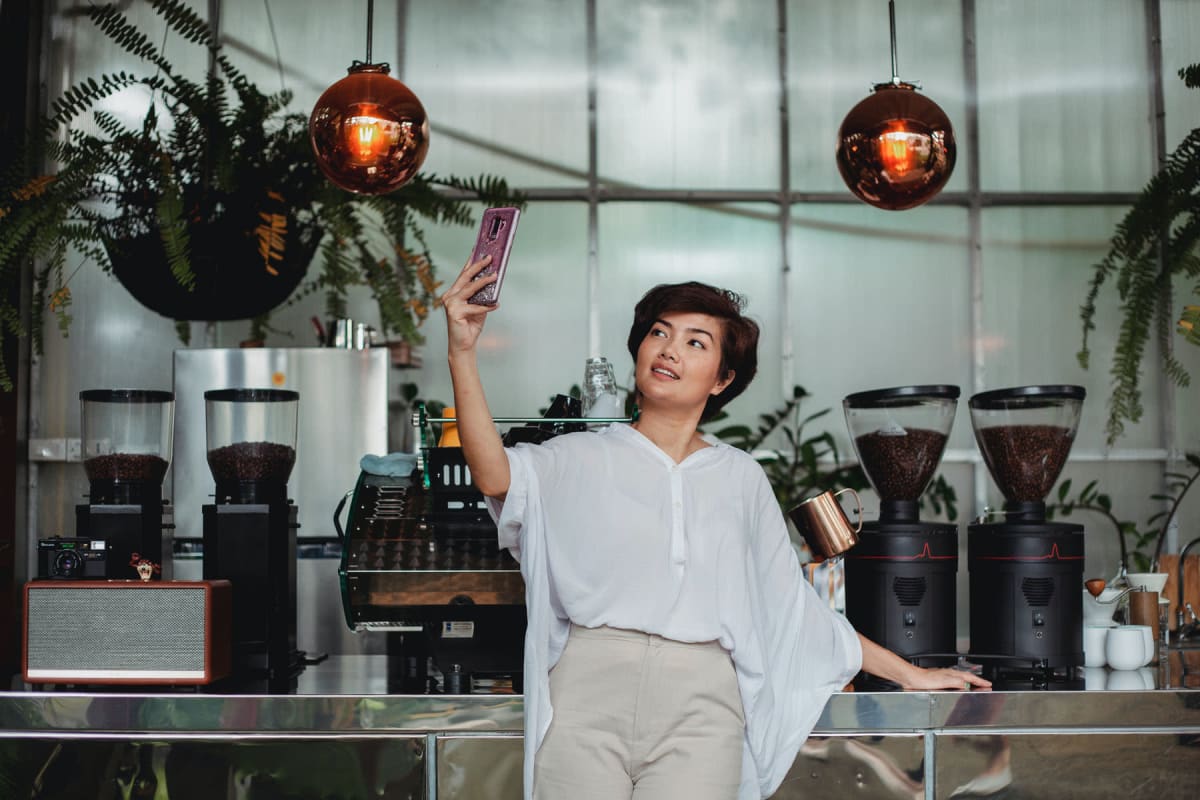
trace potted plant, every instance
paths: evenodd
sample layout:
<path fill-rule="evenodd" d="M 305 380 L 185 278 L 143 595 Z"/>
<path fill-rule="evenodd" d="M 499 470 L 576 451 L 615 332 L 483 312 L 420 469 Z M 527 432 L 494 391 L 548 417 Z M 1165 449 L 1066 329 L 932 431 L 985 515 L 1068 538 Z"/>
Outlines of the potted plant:
<path fill-rule="evenodd" d="M 1142 414 L 1140 381 L 1141 361 L 1152 335 L 1162 346 L 1163 371 L 1178 386 L 1187 387 L 1190 377 L 1182 363 L 1171 354 L 1169 344 L 1173 327 L 1191 344 L 1200 345 L 1200 305 L 1188 304 L 1179 312 L 1171 296 L 1175 278 L 1200 279 L 1200 208 L 1195 199 L 1200 179 L 1200 128 L 1195 128 L 1187 135 L 1145 187 L 1116 230 L 1106 257 L 1096 265 L 1082 309 L 1083 339 L 1078 358 L 1082 367 L 1087 368 L 1090 355 L 1088 334 L 1095 329 L 1096 301 L 1101 287 L 1111 279 L 1115 281 L 1121 302 L 1122 315 L 1111 372 L 1112 386 L 1106 430 L 1110 446 L 1122 434 L 1125 421 L 1137 422 Z M 1178 71 L 1188 88 L 1200 88 L 1200 64 L 1195 64 Z M 1192 287 L 1192 295 L 1200 298 L 1200 281 Z"/>
<path fill-rule="evenodd" d="M 486 176 L 470 179 L 422 174 L 389 195 L 354 195 L 337 188 L 322 175 L 311 152 L 306 115 L 286 112 L 291 93 L 264 94 L 225 57 L 207 22 L 180 0 L 147 0 L 172 34 L 212 53 L 210 74 L 198 82 L 181 74 L 154 43 L 114 6 L 91 6 L 85 13 L 104 35 L 152 68 L 146 76 L 119 71 L 83 80 L 58 98 L 28 147 L 0 177 L 0 337 L 31 334 L 38 349 L 45 309 L 56 315 L 64 334 L 69 326 L 71 297 L 67 255 L 71 247 L 118 279 L 144 306 L 176 321 L 254 319 L 254 335 L 267 331 L 266 313 L 283 303 L 323 291 L 329 318 L 345 317 L 348 288 L 367 285 L 379 308 L 381 334 L 412 343 L 422 341 L 418 329 L 435 302 L 438 283 L 423 224 L 473 225 L 473 204 L 521 204 L 502 179 Z M 104 99 L 132 87 L 142 87 L 151 97 L 144 117 L 132 125 L 100 107 Z M 34 298 L 28 331 L 9 302 L 26 263 L 35 262 Z M 88 113 L 92 123 L 88 130 L 69 126 Z M 0 361 L 0 386 L 12 387 L 4 364 Z M 54 174 L 41 174 L 40 165 L 48 161 L 58 166 Z M 309 265 L 319 253 L 320 271 L 307 277 Z M 178 325 L 185 342 L 188 325 Z"/>

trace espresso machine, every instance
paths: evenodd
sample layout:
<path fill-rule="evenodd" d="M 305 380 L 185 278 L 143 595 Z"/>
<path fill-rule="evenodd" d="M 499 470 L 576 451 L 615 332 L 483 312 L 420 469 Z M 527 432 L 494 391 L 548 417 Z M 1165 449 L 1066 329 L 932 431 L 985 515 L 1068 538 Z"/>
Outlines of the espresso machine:
<path fill-rule="evenodd" d="M 991 476 L 1005 498 L 1000 521 L 990 522 L 987 513 L 968 528 L 971 659 L 984 665 L 984 672 L 998 688 L 1071 688 L 1082 683 L 1075 668 L 1082 665 L 1082 596 L 1084 561 L 1084 530 L 1082 525 L 1047 521 L 1045 501 L 1068 458 L 1078 425 L 1085 389 L 1070 385 L 1040 385 L 1004 389 L 975 394 L 969 402 L 974 434 Z"/>
<path fill-rule="evenodd" d="M 162 570 L 170 571 L 170 563 L 164 563 L 164 532 L 171 529 L 163 498 L 162 485 L 172 457 L 174 396 L 171 392 L 137 389 L 98 389 L 81 391 L 83 465 L 89 482 L 88 503 L 76 506 L 76 543 L 68 546 L 63 539 L 39 541 L 39 560 L 52 574 L 39 577 L 61 577 L 54 572 L 77 546 L 77 553 L 99 551 L 103 542 L 103 570 L 96 561 L 83 565 L 86 576 L 114 579 L 138 579 L 137 563 L 149 564 L 150 579 L 163 577 Z"/>
<path fill-rule="evenodd" d="M 233 668 L 235 681 L 266 679 L 268 684 L 282 688 L 304 668 L 304 657 L 296 648 L 297 507 L 287 496 L 287 483 L 295 462 L 299 393 L 289 390 L 240 388 L 205 391 L 207 459 L 215 484 L 215 503 L 203 506 L 203 578 L 230 580 L 233 591 Z"/>
<path fill-rule="evenodd" d="M 956 578 L 958 555 L 957 525 L 919 519 L 919 501 L 940 463 L 955 416 L 959 387 L 946 385 L 919 385 L 859 392 L 844 397 L 843 408 L 859 462 L 880 500 L 879 520 L 863 522 L 857 545 L 845 553 L 846 615 L 855 628 L 867 637 L 916 664 L 927 667 L 955 664 Z M 894 689 L 881 679 L 862 673 L 854 683 L 862 689 Z"/>
<path fill-rule="evenodd" d="M 419 402 L 412 418 L 420 452 L 411 455 L 411 462 L 397 460 L 375 473 L 365 468 L 350 494 L 345 527 L 340 526 L 341 506 L 335 516 L 344 548 L 340 572 L 346 623 L 352 630 L 386 632 L 389 661 L 389 691 L 402 693 L 507 694 L 522 692 L 526 616 L 525 587 L 517 560 L 498 544 L 496 526 L 488 513 L 485 498 L 473 481 L 461 447 L 454 445 L 453 418 L 429 418 Z M 568 430 L 613 419 L 580 421 L 580 406 L 559 395 L 543 418 L 495 418 L 496 423 L 517 423 L 505 434 L 505 441 L 544 441 Z"/>

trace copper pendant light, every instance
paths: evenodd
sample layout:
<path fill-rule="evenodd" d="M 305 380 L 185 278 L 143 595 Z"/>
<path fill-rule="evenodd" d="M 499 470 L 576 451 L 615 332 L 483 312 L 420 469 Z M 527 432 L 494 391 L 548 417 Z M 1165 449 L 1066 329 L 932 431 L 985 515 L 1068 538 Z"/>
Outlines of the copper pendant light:
<path fill-rule="evenodd" d="M 333 183 L 351 192 L 375 195 L 397 190 L 414 177 L 425 159 L 429 143 L 429 122 L 422 104 L 407 86 L 389 75 L 390 67 L 385 63 L 371 63 L 371 32 L 373 21 L 373 0 L 368 0 L 367 62 L 352 62 L 348 76 L 329 87 L 316 102 L 310 118 L 309 133 L 318 166 Z"/>
<path fill-rule="evenodd" d="M 857 104 L 846 116 L 838 133 L 837 162 L 843 179 L 854 194 L 871 205 L 888 210 L 903 210 L 923 204 L 939 192 L 949 178 L 955 164 L 956 152 L 953 130 L 949 118 L 936 103 L 917 92 L 918 85 L 900 80 L 897 67 L 894 0 L 889 0 L 891 35 L 892 81 L 874 85 L 874 93 Z"/>

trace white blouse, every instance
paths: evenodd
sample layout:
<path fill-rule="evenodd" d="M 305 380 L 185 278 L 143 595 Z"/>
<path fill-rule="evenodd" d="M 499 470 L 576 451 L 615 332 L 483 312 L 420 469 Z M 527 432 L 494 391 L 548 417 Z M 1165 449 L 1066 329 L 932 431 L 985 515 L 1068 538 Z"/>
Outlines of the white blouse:
<path fill-rule="evenodd" d="M 823 603 L 804 579 L 782 515 L 762 468 L 748 454 L 714 439 L 678 464 L 630 425 L 615 424 L 601 430 L 559 436 L 541 445 L 521 445 L 507 450 L 512 480 L 504 503 L 488 500 L 501 543 L 519 560 L 526 585 L 528 620 L 525 647 L 525 798 L 531 797 L 534 758 L 551 721 L 548 674 L 564 649 L 570 623 L 592 628 L 603 625 L 646 632 L 683 642 L 717 641 L 732 654 L 746 721 L 740 800 L 767 798 L 778 788 L 831 694 L 846 684 L 861 667 L 861 649 L 850 623 Z"/>

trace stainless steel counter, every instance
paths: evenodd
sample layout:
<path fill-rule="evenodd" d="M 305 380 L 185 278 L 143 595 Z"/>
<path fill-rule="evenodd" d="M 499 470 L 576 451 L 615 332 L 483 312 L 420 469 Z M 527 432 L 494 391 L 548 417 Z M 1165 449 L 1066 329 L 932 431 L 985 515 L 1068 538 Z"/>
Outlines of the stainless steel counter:
<path fill-rule="evenodd" d="M 344 656 L 307 668 L 292 695 L 70 693 L 41 691 L 0 693 L 0 796 L 66 799 L 77 797 L 233 798 L 308 797 L 520 798 L 522 705 L 520 696 L 389 696 L 383 660 L 377 656 Z M 941 798 L 954 796 L 1195 798 L 1200 795 L 1200 690 L 1179 688 L 1138 691 L 839 693 L 832 698 L 777 797 Z M 152 783 L 159 794 L 136 794 L 138 781 L 144 792 Z"/>

